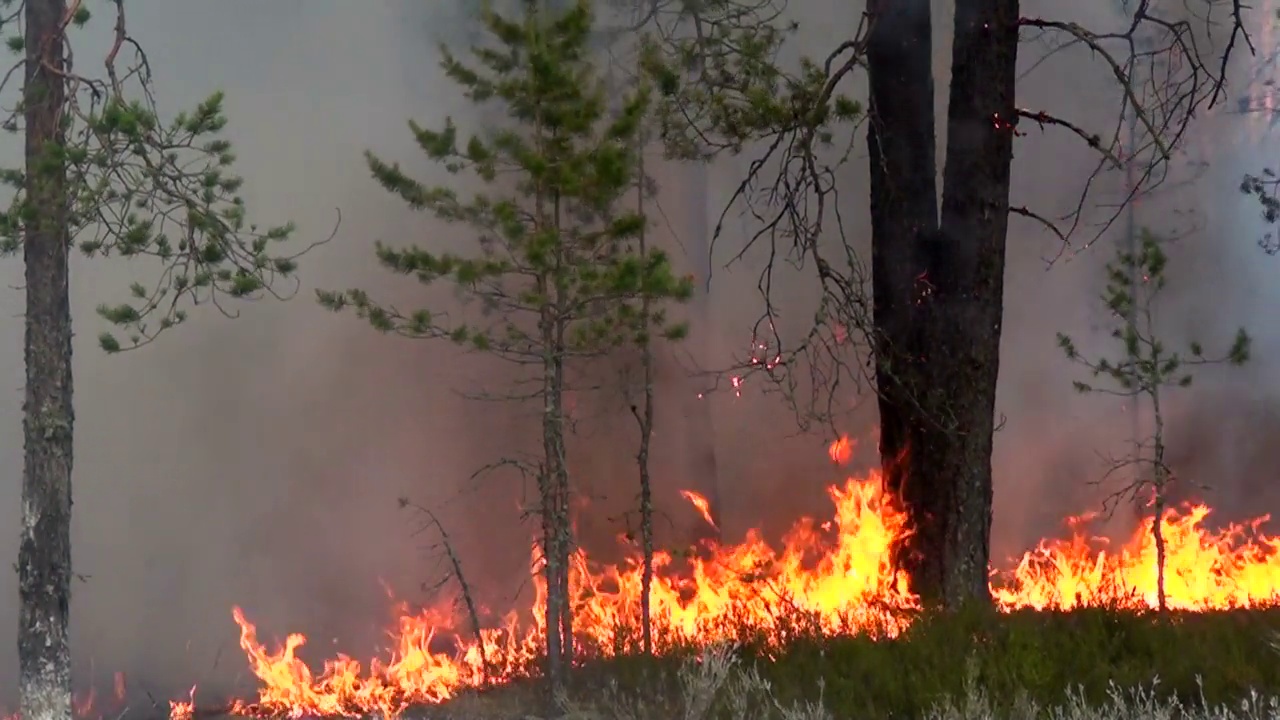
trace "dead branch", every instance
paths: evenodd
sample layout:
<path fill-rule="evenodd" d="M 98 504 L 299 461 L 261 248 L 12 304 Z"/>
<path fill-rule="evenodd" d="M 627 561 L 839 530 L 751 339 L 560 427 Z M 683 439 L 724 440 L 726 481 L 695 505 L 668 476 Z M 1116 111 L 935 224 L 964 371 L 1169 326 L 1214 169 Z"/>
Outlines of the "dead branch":
<path fill-rule="evenodd" d="M 1066 128 L 1083 140 L 1090 148 L 1102 153 L 1104 158 L 1115 168 L 1119 169 L 1123 167 L 1123 162 L 1108 149 L 1103 147 L 1100 136 L 1095 133 L 1090 133 L 1079 126 L 1067 120 L 1052 115 L 1044 111 L 1034 111 L 1019 108 L 1018 117 L 1035 122 L 1044 130 L 1046 125 L 1052 125 Z M 1019 130 L 1018 135 L 1025 135 L 1025 132 Z"/>
<path fill-rule="evenodd" d="M 1085 46 L 1103 63 L 1123 95 L 1116 123 L 1107 140 L 1065 119 L 1019 110 L 1020 118 L 1064 127 L 1082 139 L 1090 150 L 1100 155 L 1100 161 L 1084 184 L 1076 204 L 1067 217 L 1069 227 L 1065 229 L 1022 207 L 1011 211 L 1030 218 L 1050 230 L 1061 243 L 1058 254 L 1048 260 L 1050 266 L 1067 252 L 1076 230 L 1080 227 L 1096 176 L 1104 169 L 1143 163 L 1140 174 L 1121 201 L 1097 223 L 1079 249 L 1087 248 L 1103 235 L 1137 197 L 1150 192 L 1165 182 L 1194 118 L 1219 103 L 1226 83 L 1227 67 L 1238 40 L 1242 39 L 1252 55 L 1255 50 L 1244 25 L 1241 0 L 1233 0 L 1229 37 L 1215 70 L 1197 42 L 1190 17 L 1175 18 L 1156 11 L 1152 0 L 1139 0 L 1122 32 L 1099 33 L 1076 23 L 1036 17 L 1023 17 L 1020 26 L 1035 30 L 1045 37 L 1056 35 L 1066 38 L 1045 57 L 1071 46 Z M 1143 130 L 1132 148 L 1120 138 L 1125 114 Z M 1214 24 L 1205 16 L 1206 29 Z"/>
<path fill-rule="evenodd" d="M 400 498 L 399 503 L 401 508 L 409 508 L 424 516 L 428 522 L 427 528 L 433 528 L 438 534 L 452 569 L 452 576 L 457 579 L 473 633 L 481 653 L 482 667 L 486 683 L 491 676 L 491 670 L 485 647 L 479 615 L 470 586 L 466 579 L 460 558 L 454 548 L 447 531 L 434 512 L 423 506 L 412 502 L 407 498 Z"/>

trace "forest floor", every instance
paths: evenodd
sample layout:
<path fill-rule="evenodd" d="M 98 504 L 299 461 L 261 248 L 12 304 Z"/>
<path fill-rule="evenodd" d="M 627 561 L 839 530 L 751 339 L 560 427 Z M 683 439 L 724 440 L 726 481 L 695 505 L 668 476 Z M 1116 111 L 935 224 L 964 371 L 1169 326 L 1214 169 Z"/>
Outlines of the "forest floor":
<path fill-rule="evenodd" d="M 1165 615 L 1096 609 L 1054 613 L 1025 611 L 1002 615 L 921 619 L 897 639 L 876 641 L 863 636 L 798 639 L 781 652 L 727 646 L 657 658 L 627 657 L 592 663 L 575 674 L 561 715 L 568 720 L 873 720 L 896 718 L 931 720 L 1275 720 L 1280 715 L 1280 608 Z M 412 713 L 426 720 L 524 720 L 549 717 L 539 689 L 530 682 L 465 695 L 443 705 Z"/>

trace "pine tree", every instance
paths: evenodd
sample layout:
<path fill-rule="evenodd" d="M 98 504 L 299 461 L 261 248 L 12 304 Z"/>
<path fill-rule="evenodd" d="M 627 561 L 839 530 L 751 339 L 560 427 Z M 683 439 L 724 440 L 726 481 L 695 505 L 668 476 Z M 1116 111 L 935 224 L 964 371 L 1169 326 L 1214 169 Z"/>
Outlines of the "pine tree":
<path fill-rule="evenodd" d="M 431 285 L 441 282 L 454 286 L 464 303 L 461 313 L 425 310 L 403 313 L 377 302 L 361 289 L 319 293 L 320 303 L 334 310 L 351 309 L 377 329 L 414 338 L 445 339 L 511 363 L 537 383 L 536 399 L 541 405 L 541 448 L 531 470 L 537 479 L 540 499 L 542 567 L 547 587 L 545 618 L 549 688 L 558 694 L 574 655 L 568 565 L 573 546 L 569 507 L 571 489 L 566 452 L 565 398 L 574 366 L 644 340 L 650 332 L 679 338 L 685 327 L 668 319 L 663 304 L 689 298 L 693 281 L 675 276 L 665 253 L 637 248 L 646 219 L 624 205 L 636 181 L 638 140 L 649 105 L 649 91 L 644 83 L 612 104 L 591 52 L 593 12 L 585 0 L 559 12 L 529 1 L 517 17 L 486 10 L 482 21 L 493 46 L 475 46 L 468 64 L 443 47 L 443 69 L 485 115 L 503 114 L 506 124 L 463 137 L 452 118 L 438 131 L 409 122 L 420 149 L 453 174 L 473 174 L 488 187 L 465 200 L 451 187 L 427 187 L 370 152 L 366 160 L 376 180 L 411 205 L 446 222 L 468 224 L 475 232 L 472 253 L 444 253 L 421 247 L 396 248 L 379 243 L 375 251 L 384 267 Z"/>
<path fill-rule="evenodd" d="M 25 720 L 72 720 L 69 630 L 73 432 L 72 326 L 69 261 L 73 248 L 86 255 L 149 259 L 157 272 L 155 283 L 128 287 L 132 302 L 99 306 L 100 317 L 125 331 L 124 339 L 103 332 L 98 340 L 108 353 L 140 347 L 186 319 L 187 306 L 208 302 L 229 313 L 224 301 L 280 291 L 275 281 L 293 274 L 296 256 L 274 255 L 274 244 L 290 237 L 291 225 L 261 231 L 246 224 L 246 208 L 236 192 L 242 182 L 229 171 L 234 158 L 229 142 L 217 135 L 225 124 L 220 95 L 212 96 L 193 111 L 165 123 L 156 109 L 148 61 L 128 31 L 123 0 L 114 0 L 113 38 L 102 79 L 84 75 L 72 65 L 69 28 L 83 28 L 91 19 L 83 3 L 63 0 L 0 1 L 0 29 L 15 24 L 22 30 L 6 38 L 24 69 L 21 103 L 5 120 L 4 129 L 24 135 L 25 167 L 0 170 L 0 181 L 13 192 L 9 209 L 0 215 L 0 254 L 22 252 L 26 270 L 23 518 L 18 560 L 20 611 L 18 640 L 20 707 Z"/>
<path fill-rule="evenodd" d="M 1241 365 L 1249 359 L 1252 340 L 1243 328 L 1238 329 L 1231 346 L 1221 356 L 1209 357 L 1200 343 L 1191 341 L 1184 352 L 1168 347 L 1159 335 L 1156 319 L 1157 300 L 1167 284 L 1166 267 L 1169 260 L 1158 237 L 1145 230 L 1136 251 L 1117 250 L 1116 259 L 1107 266 L 1107 285 L 1102 297 L 1105 308 L 1117 321 L 1110 333 L 1120 352 L 1112 358 L 1090 358 L 1080 353 L 1075 342 L 1065 334 L 1058 333 L 1058 344 L 1069 359 L 1088 369 L 1093 382 L 1074 381 L 1077 392 L 1099 393 L 1123 397 L 1132 405 L 1130 412 L 1150 411 L 1154 424 L 1150 437 L 1140 440 L 1131 455 L 1117 460 L 1107 474 L 1127 470 L 1128 481 L 1112 499 L 1136 496 L 1145 499 L 1148 495 L 1153 512 L 1151 530 L 1156 552 L 1157 609 L 1167 610 L 1165 582 L 1166 546 L 1162 528 L 1170 490 L 1177 478 L 1166 462 L 1165 400 L 1167 391 L 1192 385 L 1195 368 L 1213 364 Z"/>

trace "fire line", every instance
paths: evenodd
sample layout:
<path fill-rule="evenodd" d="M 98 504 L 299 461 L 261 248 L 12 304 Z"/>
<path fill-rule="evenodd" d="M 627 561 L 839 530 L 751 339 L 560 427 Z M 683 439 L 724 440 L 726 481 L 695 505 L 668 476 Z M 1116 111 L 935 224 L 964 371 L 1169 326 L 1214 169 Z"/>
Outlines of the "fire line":
<path fill-rule="evenodd" d="M 655 552 L 651 602 L 657 650 L 735 639 L 735 632 L 750 628 L 780 650 L 787 640 L 775 630 L 780 612 L 802 612 L 828 634 L 867 633 L 891 639 L 912 623 L 920 605 L 890 561 L 890 547 L 909 530 L 904 516 L 883 499 L 877 472 L 827 488 L 834 512 L 825 523 L 803 517 L 773 546 L 756 530 L 734 545 L 707 540 L 693 553 Z M 259 638 L 257 628 L 238 606 L 231 611 L 249 667 L 259 684 L 255 698 L 227 702 L 202 710 L 194 687 L 187 698 L 170 702 L 170 720 L 190 720 L 215 713 L 252 717 L 397 716 L 411 706 L 445 702 L 465 690 L 535 675 L 544 636 L 545 585 L 535 574 L 533 603 L 481 632 L 479 639 L 454 617 L 449 604 L 418 610 L 399 603 L 391 650 L 366 664 L 343 654 L 323 661 L 316 671 L 300 657 L 307 639 L 296 632 L 272 651 Z M 1148 519 L 1115 548 L 1085 533 L 1088 515 L 1069 519 L 1070 539 L 1043 541 L 1005 571 L 992 574 L 992 596 L 1000 609 L 1067 610 L 1084 606 L 1148 608 L 1156 604 L 1156 556 Z M 1166 589 L 1170 609 L 1197 611 L 1270 605 L 1280 598 L 1280 540 L 1260 530 L 1268 516 L 1210 531 L 1205 524 L 1210 508 L 1192 504 L 1163 518 L 1167 550 Z M 597 564 L 580 550 L 574 555 L 570 580 L 577 648 L 586 657 L 604 657 L 635 643 L 643 564 L 638 552 L 617 566 Z M 834 463 L 847 464 L 853 456 L 855 443 L 843 437 L 828 448 Z M 709 523 L 712 508 L 704 497 L 687 491 L 683 495 Z M 451 639 L 456 652 L 431 649 L 439 638 Z"/>

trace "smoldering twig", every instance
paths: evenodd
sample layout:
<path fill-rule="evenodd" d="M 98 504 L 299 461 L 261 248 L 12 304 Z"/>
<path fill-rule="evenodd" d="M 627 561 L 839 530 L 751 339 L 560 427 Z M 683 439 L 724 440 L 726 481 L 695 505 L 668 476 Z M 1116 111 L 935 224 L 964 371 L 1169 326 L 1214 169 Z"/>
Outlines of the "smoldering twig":
<path fill-rule="evenodd" d="M 402 497 L 399 501 L 401 508 L 409 508 L 422 515 L 428 520 L 428 528 L 434 528 L 439 535 L 448 560 L 452 568 L 452 574 L 458 581 L 473 633 L 480 647 L 482 667 L 485 681 L 490 678 L 490 664 L 488 659 L 477 608 L 470 586 L 465 576 L 460 558 L 456 552 L 446 528 L 431 509 L 412 502 L 407 498 Z"/>

